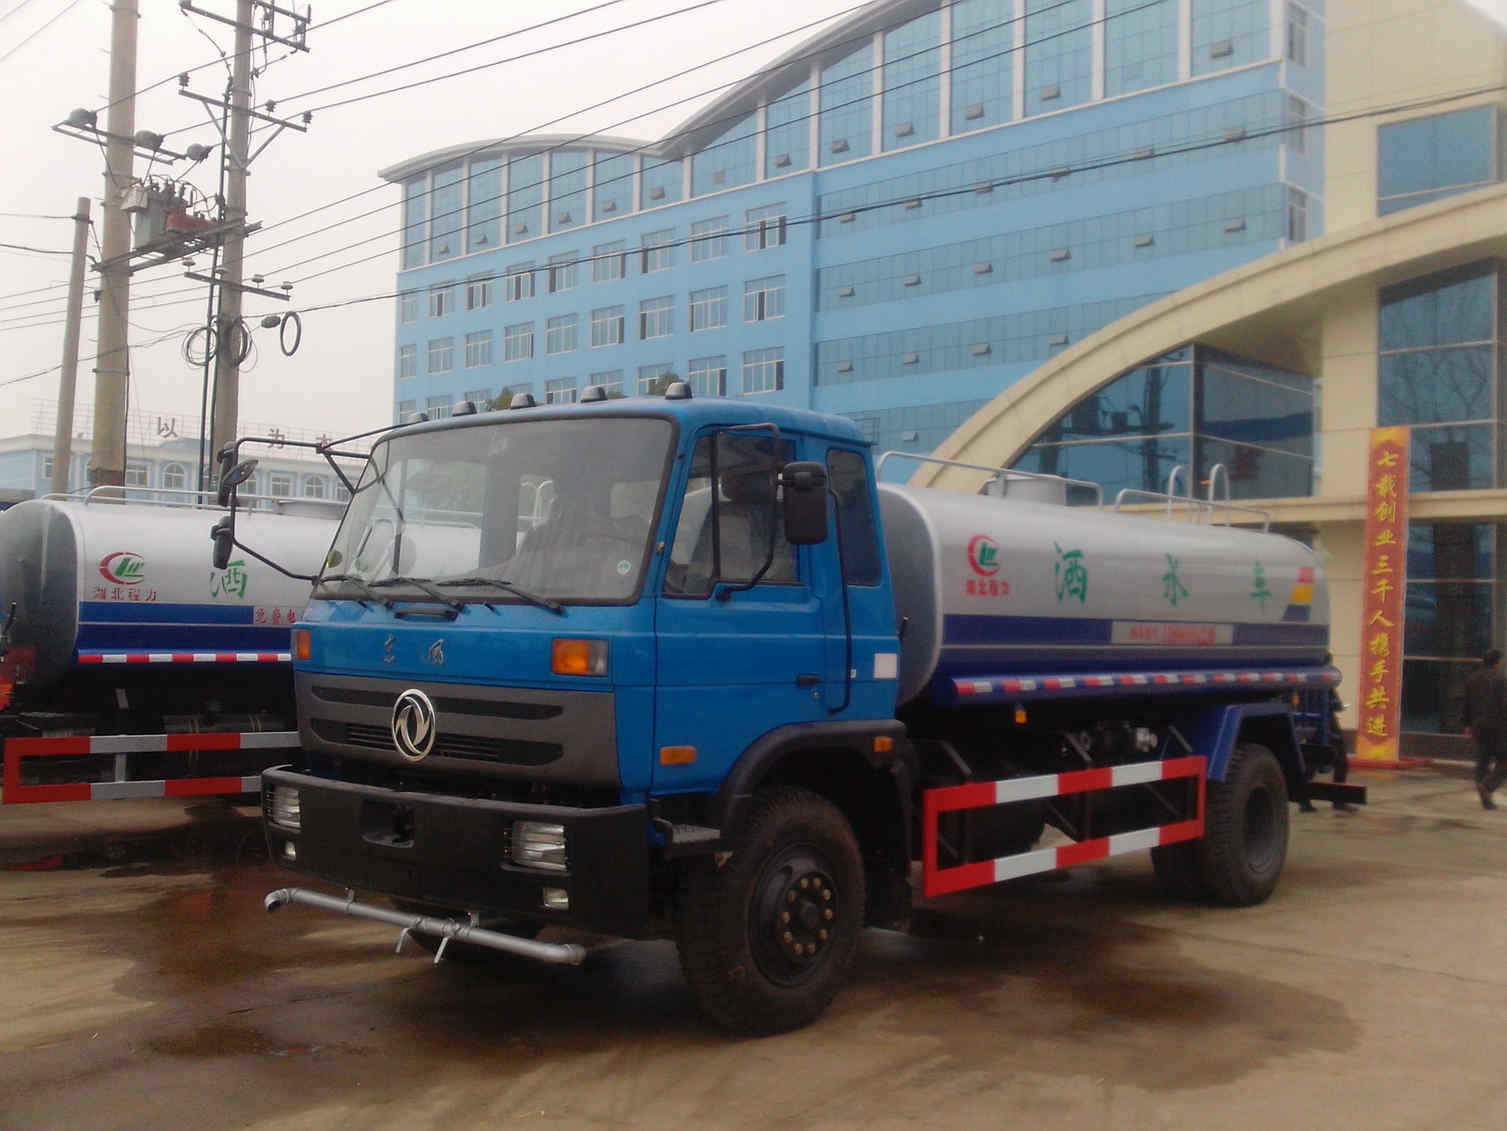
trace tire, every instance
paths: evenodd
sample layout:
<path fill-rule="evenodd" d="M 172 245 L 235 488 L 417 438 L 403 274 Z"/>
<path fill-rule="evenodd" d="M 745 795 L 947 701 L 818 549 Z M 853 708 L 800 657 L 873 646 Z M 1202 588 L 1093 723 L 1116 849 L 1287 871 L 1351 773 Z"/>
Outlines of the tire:
<path fill-rule="evenodd" d="M 1251 906 L 1265 901 L 1274 890 L 1285 861 L 1289 828 L 1289 800 L 1283 771 L 1269 748 L 1254 744 L 1238 744 L 1232 755 L 1223 782 L 1208 782 L 1204 837 L 1199 842 L 1203 878 L 1216 901 L 1233 906 Z"/>
<path fill-rule="evenodd" d="M 784 787 L 756 797 L 741 844 L 719 870 L 710 859 L 693 861 L 682 874 L 677 903 L 676 936 L 683 974 L 705 1012 L 721 1025 L 742 1035 L 765 1036 L 797 1029 L 813 1021 L 833 999 L 851 968 L 863 919 L 866 896 L 864 868 L 857 840 L 847 819 L 834 805 L 810 791 Z"/>
<path fill-rule="evenodd" d="M 1173 895 L 1179 898 L 1191 900 L 1206 900 L 1212 892 L 1203 875 L 1199 841 L 1190 840 L 1153 848 L 1151 854 L 1153 869 L 1158 881 Z"/>

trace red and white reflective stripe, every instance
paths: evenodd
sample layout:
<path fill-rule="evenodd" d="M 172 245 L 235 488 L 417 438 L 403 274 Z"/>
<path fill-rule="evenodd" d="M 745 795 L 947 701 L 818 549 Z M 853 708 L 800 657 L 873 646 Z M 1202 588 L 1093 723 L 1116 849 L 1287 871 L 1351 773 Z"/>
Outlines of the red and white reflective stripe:
<path fill-rule="evenodd" d="M 928 898 L 1038 872 L 1054 870 L 1105 857 L 1200 837 L 1203 833 L 1205 759 L 1199 755 L 1119 766 L 923 790 L 923 893 Z M 1067 845 L 942 868 L 938 866 L 938 818 L 943 813 L 1178 779 L 1195 779 L 1197 784 L 1196 808 L 1192 819 Z"/>
<path fill-rule="evenodd" d="M 298 731 L 269 731 L 265 732 L 203 732 L 137 735 L 101 735 L 42 738 L 11 738 L 5 744 L 6 763 L 12 758 L 43 756 L 268 749 L 297 746 Z"/>
<path fill-rule="evenodd" d="M 20 764 L 23 758 L 149 753 L 287 749 L 298 746 L 298 731 L 73 736 L 49 738 L 12 738 L 4 741 L 3 780 L 3 804 L 42 802 L 202 796 L 254 792 L 259 788 L 257 775 L 164 780 L 160 781 L 119 781 L 46 785 L 22 785 Z"/>
<path fill-rule="evenodd" d="M 211 664 L 250 663 L 291 663 L 291 652 L 127 652 L 121 653 L 99 652 L 79 652 L 78 663 L 114 665 L 135 664 L 181 664 L 200 663 Z"/>

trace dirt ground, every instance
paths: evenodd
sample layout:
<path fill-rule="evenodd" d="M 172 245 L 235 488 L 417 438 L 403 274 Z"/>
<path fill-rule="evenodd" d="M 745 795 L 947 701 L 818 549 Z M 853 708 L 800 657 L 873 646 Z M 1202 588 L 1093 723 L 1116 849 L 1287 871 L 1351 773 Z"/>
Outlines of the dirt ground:
<path fill-rule="evenodd" d="M 668 943 L 615 943 L 598 947 L 581 970 L 500 962 L 477 968 L 392 953 L 396 932 L 297 907 L 268 916 L 261 895 L 289 881 L 266 861 L 254 810 L 154 802 L 0 808 L 0 1127 L 418 1127 L 471 1124 L 577 1127 L 892 1128 L 1507 1128 L 1507 811 L 1483 812 L 1467 780 L 1429 771 L 1358 775 L 1373 800 L 1360 814 L 1296 813 L 1287 873 L 1268 905 L 1236 911 L 1179 904 L 1160 893 L 1144 855 L 948 899 L 918 911 L 913 933 L 867 932 L 853 980 L 816 1026 L 759 1042 L 728 1038 L 698 1015 Z"/>

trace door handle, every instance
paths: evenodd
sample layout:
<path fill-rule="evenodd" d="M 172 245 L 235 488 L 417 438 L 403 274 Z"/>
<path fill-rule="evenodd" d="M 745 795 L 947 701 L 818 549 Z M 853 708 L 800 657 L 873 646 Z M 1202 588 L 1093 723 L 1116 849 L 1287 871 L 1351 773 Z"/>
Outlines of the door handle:
<path fill-rule="evenodd" d="M 816 686 L 822 682 L 821 676 L 817 674 L 807 673 L 797 674 L 795 681 L 796 685 L 803 688 Z"/>

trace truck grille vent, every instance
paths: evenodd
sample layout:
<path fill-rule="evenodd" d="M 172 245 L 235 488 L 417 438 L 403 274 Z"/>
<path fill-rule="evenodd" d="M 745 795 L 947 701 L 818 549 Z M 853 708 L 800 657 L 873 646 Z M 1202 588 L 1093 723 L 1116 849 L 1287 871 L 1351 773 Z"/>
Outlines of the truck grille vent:
<path fill-rule="evenodd" d="M 563 748 L 560 744 L 520 740 L 497 739 L 441 731 L 436 737 L 432 756 L 531 766 L 545 765 L 563 756 Z M 388 727 L 358 724 L 328 724 L 315 722 L 314 729 L 323 737 L 361 747 L 391 751 L 395 748 Z M 344 729 L 343 738 L 325 732 Z"/>

